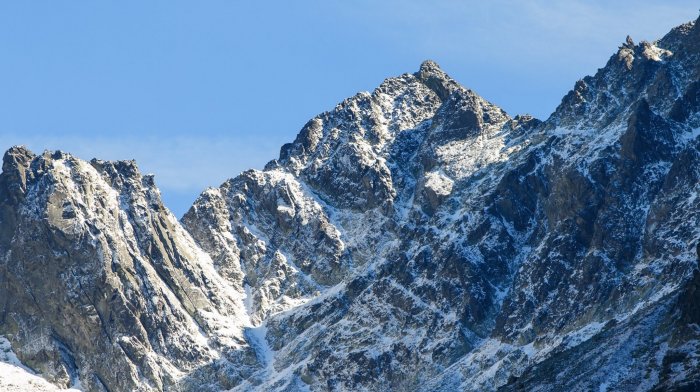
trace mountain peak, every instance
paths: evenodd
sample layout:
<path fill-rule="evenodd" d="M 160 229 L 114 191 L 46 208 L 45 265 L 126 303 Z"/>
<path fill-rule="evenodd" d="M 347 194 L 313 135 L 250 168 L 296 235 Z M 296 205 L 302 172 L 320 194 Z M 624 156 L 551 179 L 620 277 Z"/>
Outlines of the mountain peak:
<path fill-rule="evenodd" d="M 459 87 L 459 84 L 456 82 L 445 73 L 435 61 L 431 60 L 426 60 L 421 65 L 418 72 L 414 74 L 418 79 L 435 92 L 438 97 L 442 100 L 446 100 L 453 91 Z"/>
<path fill-rule="evenodd" d="M 445 74 L 443 70 L 441 68 L 438 63 L 433 60 L 428 59 L 422 62 L 419 69 L 419 74 L 428 73 L 438 73 Z"/>
<path fill-rule="evenodd" d="M 0 174 L 0 196 L 3 192 L 3 187 L 10 198 L 15 201 L 20 199 L 26 190 L 27 174 L 27 169 L 36 155 L 24 146 L 14 146 L 6 151 L 3 158 L 2 171 Z M 0 217 L 1 222 L 3 217 Z"/>
<path fill-rule="evenodd" d="M 36 155 L 24 146 L 19 146 L 14 146 L 8 149 L 3 156 L 3 160 L 2 171 L 6 171 L 10 170 L 14 167 L 17 167 L 17 163 L 23 162 L 25 163 L 30 161 Z"/>

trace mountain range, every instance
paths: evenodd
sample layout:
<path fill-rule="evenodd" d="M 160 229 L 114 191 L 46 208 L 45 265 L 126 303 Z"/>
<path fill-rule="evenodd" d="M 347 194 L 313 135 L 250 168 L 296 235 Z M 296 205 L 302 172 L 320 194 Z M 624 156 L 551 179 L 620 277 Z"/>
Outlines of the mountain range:
<path fill-rule="evenodd" d="M 19 145 L 6 151 L 0 176 L 0 390 L 82 389 L 88 391 L 427 391 L 700 390 L 700 26 L 694 21 L 674 29 L 659 41 L 635 43 L 630 37 L 596 74 L 579 80 L 547 120 L 511 115 L 450 78 L 433 60 L 422 63 L 418 71 L 387 79 L 371 93 L 361 92 L 309 121 L 263 170 L 250 170 L 202 193 L 180 220 L 163 205 L 153 176 L 141 174 L 134 161 L 84 161 L 60 150 L 36 154 Z"/>

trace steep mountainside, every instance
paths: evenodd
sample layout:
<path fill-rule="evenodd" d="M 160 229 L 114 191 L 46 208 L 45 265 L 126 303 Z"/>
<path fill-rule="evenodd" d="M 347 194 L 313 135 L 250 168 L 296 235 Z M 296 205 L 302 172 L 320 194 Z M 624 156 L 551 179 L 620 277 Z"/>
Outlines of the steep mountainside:
<path fill-rule="evenodd" d="M 550 118 L 543 122 L 526 115 L 513 117 L 451 79 L 431 60 L 422 64 L 418 72 L 389 79 L 371 93 L 360 93 L 306 123 L 295 140 L 261 171 L 251 170 L 202 193 L 179 223 L 162 204 L 152 177 L 140 175 L 133 162 L 82 161 L 59 151 L 38 156 L 18 146 L 6 152 L 0 182 L 0 334 L 6 338 L 5 355 L 60 387 L 77 386 L 89 390 L 429 390 L 692 390 L 700 388 L 700 85 L 700 25 L 688 22 L 655 43 L 626 41 L 597 74 L 579 81 Z"/>
<path fill-rule="evenodd" d="M 249 323 L 242 300 L 215 271 L 210 258 L 199 249 L 173 216 L 162 205 L 152 177 L 141 177 L 133 162 L 81 161 L 60 151 L 36 156 L 24 148 L 16 147 L 6 152 L 0 179 L 2 264 L 0 264 L 1 333 L 10 340 L 13 351 L 23 364 L 59 386 L 81 385 L 88 390 L 111 390 L 160 389 L 175 382 L 194 370 L 217 359 L 225 349 L 236 349 L 246 345 L 242 327 Z"/>

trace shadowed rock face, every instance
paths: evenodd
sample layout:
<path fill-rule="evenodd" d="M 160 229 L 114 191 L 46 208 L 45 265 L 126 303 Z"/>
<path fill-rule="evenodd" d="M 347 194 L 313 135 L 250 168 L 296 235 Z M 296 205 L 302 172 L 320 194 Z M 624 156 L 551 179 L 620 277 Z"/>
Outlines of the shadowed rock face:
<path fill-rule="evenodd" d="M 550 118 L 543 122 L 526 115 L 513 117 L 454 81 L 432 61 L 423 62 L 418 72 L 389 79 L 371 93 L 360 93 L 306 123 L 295 140 L 261 171 L 251 170 L 202 193 L 179 223 L 162 205 L 151 176 L 142 177 L 132 162 L 84 162 L 59 152 L 36 156 L 21 147 L 6 152 L 0 184 L 0 330 L 24 363 L 61 387 L 79 380 L 88 390 L 371 390 L 591 390 L 691 390 L 700 384 L 700 337 L 698 309 L 698 250 L 700 245 L 699 27 L 689 22 L 655 43 L 626 41 L 597 74 L 579 81 Z"/>

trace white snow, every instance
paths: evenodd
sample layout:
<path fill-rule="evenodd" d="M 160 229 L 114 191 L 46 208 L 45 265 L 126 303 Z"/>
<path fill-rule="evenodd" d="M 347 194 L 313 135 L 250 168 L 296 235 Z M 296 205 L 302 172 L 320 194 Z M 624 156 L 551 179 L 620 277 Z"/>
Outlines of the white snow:
<path fill-rule="evenodd" d="M 79 382 L 68 389 L 61 389 L 37 375 L 30 369 L 22 364 L 11 349 L 10 343 L 4 336 L 0 336 L 0 391 L 15 392 L 29 392 L 82 391 Z"/>
<path fill-rule="evenodd" d="M 433 190 L 437 195 L 444 196 L 449 196 L 452 191 L 454 181 L 440 172 L 436 171 L 432 171 L 425 174 L 425 186 Z"/>
<path fill-rule="evenodd" d="M 595 335 L 600 332 L 605 325 L 605 323 L 601 322 L 592 322 L 568 334 L 565 339 L 566 343 L 566 348 L 571 348 L 576 346 L 589 339 Z"/>
<path fill-rule="evenodd" d="M 269 369 L 273 369 L 274 352 L 270 347 L 266 340 L 267 332 L 267 328 L 264 324 L 256 327 L 246 328 L 246 335 L 251 345 L 255 351 L 259 361 Z"/>
<path fill-rule="evenodd" d="M 643 44 L 644 49 L 643 50 L 643 55 L 648 59 L 659 62 L 668 57 L 672 56 L 674 54 L 670 51 L 659 47 L 654 43 L 649 43 L 647 44 Z"/>
<path fill-rule="evenodd" d="M 496 124 L 488 128 L 478 135 L 464 139 L 451 141 L 437 147 L 436 154 L 442 168 L 447 175 L 457 180 L 467 177 L 484 168 L 490 164 L 506 161 L 511 154 L 525 147 L 525 145 L 518 144 L 513 146 L 507 146 L 505 140 L 506 132 L 501 129 L 502 124 Z"/>

